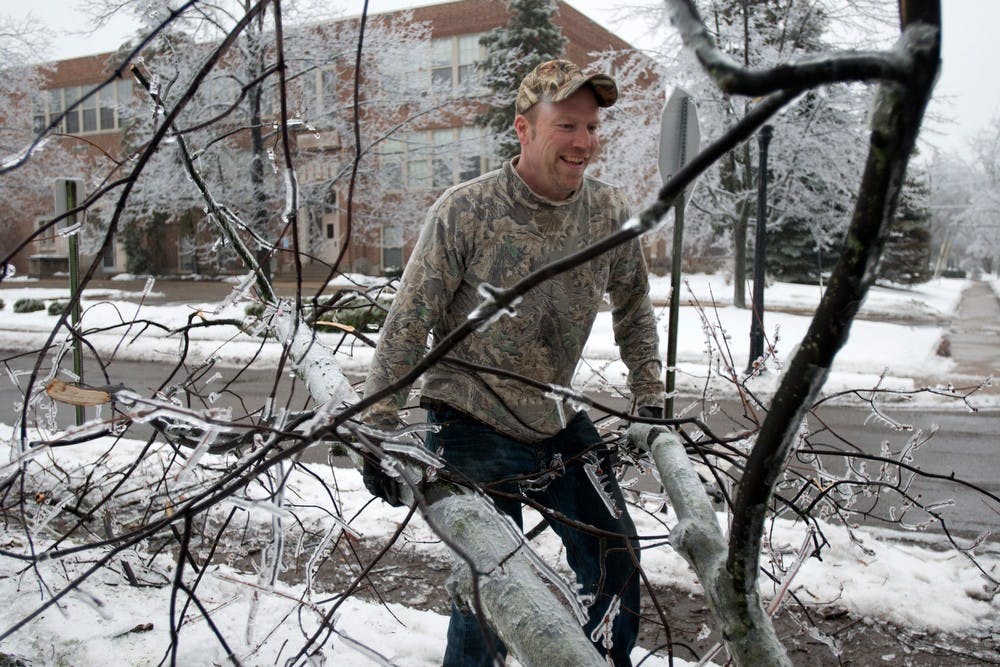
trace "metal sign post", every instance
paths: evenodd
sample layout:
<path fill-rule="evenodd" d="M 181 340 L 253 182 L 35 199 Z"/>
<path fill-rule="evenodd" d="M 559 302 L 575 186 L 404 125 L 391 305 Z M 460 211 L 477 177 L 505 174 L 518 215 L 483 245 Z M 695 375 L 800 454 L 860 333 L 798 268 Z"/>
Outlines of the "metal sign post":
<path fill-rule="evenodd" d="M 659 165 L 661 179 L 664 183 L 681 169 L 699 149 L 700 136 L 695 105 L 689 94 L 678 88 L 673 91 L 664 108 L 661 118 Z M 675 214 L 671 260 L 671 294 L 669 308 L 668 346 L 665 379 L 666 398 L 664 409 L 664 418 L 674 417 L 674 396 L 677 348 L 677 330 L 679 318 L 680 290 L 684 216 L 687 190 L 677 197 L 674 210 Z"/>
<path fill-rule="evenodd" d="M 79 232 L 72 229 L 68 236 L 69 255 L 68 259 L 70 279 L 70 295 L 73 306 L 71 313 L 71 322 L 74 332 L 78 334 L 81 315 L 79 296 Z M 82 189 L 82 180 L 74 179 L 56 179 L 54 188 L 56 217 L 76 208 Z M 82 344 L 79 335 L 74 335 L 73 350 L 73 370 L 79 384 L 83 384 L 84 376 L 82 354 Z M 76 422 L 79 426 L 85 422 L 84 406 L 76 405 Z M 61 224 L 68 228 L 77 225 L 77 214 L 73 213 Z"/>

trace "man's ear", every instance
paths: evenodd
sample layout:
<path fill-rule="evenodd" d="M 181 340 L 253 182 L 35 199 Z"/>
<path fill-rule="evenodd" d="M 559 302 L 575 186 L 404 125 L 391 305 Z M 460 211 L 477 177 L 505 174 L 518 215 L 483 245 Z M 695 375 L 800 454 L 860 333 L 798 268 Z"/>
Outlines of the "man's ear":
<path fill-rule="evenodd" d="M 520 142 L 523 146 L 526 142 L 528 134 L 528 122 L 524 115 L 518 113 L 514 120 L 514 128 Z"/>

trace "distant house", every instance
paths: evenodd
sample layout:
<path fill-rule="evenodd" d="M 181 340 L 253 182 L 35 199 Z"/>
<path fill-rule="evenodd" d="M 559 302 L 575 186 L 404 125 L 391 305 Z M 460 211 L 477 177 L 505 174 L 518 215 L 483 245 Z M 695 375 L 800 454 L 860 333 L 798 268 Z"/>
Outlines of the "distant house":
<path fill-rule="evenodd" d="M 292 148 L 300 192 L 297 238 L 305 271 L 319 277 L 340 259 L 340 269 L 380 274 L 401 268 L 410 250 L 424 210 L 445 188 L 496 166 L 485 132 L 472 122 L 478 106 L 474 101 L 414 121 L 377 143 L 373 181 L 359 180 L 352 205 L 350 235 L 345 203 L 348 197 L 345 150 L 353 147 L 351 135 L 332 124 L 296 128 Z M 483 56 L 479 37 L 509 21 L 504 0 L 462 0 L 411 9 L 412 21 L 430 26 L 430 54 L 413 54 L 422 62 L 409 64 L 431 96 L 450 88 L 456 99 L 477 95 L 475 62 Z M 131 78 L 119 78 L 62 120 L 58 145 L 64 149 L 99 157 L 106 173 L 109 160 L 121 160 L 127 140 L 126 107 L 146 98 Z M 213 233 L 197 223 L 205 216 L 204 206 L 193 201 L 189 209 L 158 229 L 155 249 L 149 250 L 160 274 L 240 272 L 231 254 L 217 253 L 208 261 L 200 250 Z M 120 56 L 108 53 L 57 62 L 47 75 L 47 86 L 34 102 L 34 127 L 42 129 L 86 92 L 107 80 Z M 582 65 L 592 62 L 593 53 L 631 50 L 627 43 L 561 0 L 557 0 L 557 21 L 567 39 L 566 56 Z M 346 108 L 355 73 L 340 60 L 338 64 L 307 69 L 295 77 L 295 91 L 315 107 Z M 66 240 L 57 234 L 45 234 L 16 255 L 17 272 L 42 275 L 65 270 Z M 35 210 L 20 210 L 22 229 L 51 220 L 54 204 L 46 183 L 40 185 Z M 101 258 L 100 269 L 106 276 L 125 271 L 127 255 L 125 244 L 117 241 Z M 271 266 L 280 276 L 294 265 L 288 252 L 277 252 Z M 96 179 L 87 177 L 76 196 L 81 200 Z M 289 250 L 291 233 L 287 230 L 278 246 Z M 272 99 L 265 113 L 269 123 L 275 119 Z M 245 139 L 234 142 L 234 153 L 247 148 Z M 77 161 L 75 169 L 86 169 L 87 160 Z M 387 20 L 403 12 L 379 15 Z"/>

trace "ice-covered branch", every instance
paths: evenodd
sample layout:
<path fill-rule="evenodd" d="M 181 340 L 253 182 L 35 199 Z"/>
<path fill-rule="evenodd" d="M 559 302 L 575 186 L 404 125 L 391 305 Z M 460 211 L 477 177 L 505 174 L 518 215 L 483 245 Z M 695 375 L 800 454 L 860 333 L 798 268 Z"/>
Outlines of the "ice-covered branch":
<path fill-rule="evenodd" d="M 512 653 L 525 665 L 592 665 L 596 667 L 606 664 L 581 629 L 578 619 L 571 615 L 554 596 L 545 581 L 540 578 L 525 553 L 531 548 L 520 537 L 515 538 L 508 519 L 500 515 L 492 504 L 479 494 L 464 493 L 449 495 L 431 504 L 428 518 L 457 545 L 475 565 L 475 573 L 462 563 L 452 574 L 452 593 L 471 607 L 473 598 L 473 576 L 478 579 L 477 591 L 486 620 L 496 630 Z"/>
<path fill-rule="evenodd" d="M 666 427 L 635 424 L 629 430 L 628 436 L 634 446 L 650 452 L 660 474 L 661 481 L 678 518 L 678 524 L 671 530 L 670 545 L 687 560 L 697 574 L 705 593 L 706 600 L 718 625 L 731 656 L 738 666 L 792 665 L 756 590 L 748 592 L 735 585 L 725 566 L 728 554 L 726 541 L 702 482 L 692 466 L 680 437 Z"/>
<path fill-rule="evenodd" d="M 759 96 L 780 90 L 801 88 L 848 81 L 888 81 L 907 82 L 913 75 L 917 62 L 906 48 L 883 52 L 875 51 L 856 51 L 805 57 L 791 63 L 755 70 L 744 67 L 718 48 L 705 25 L 692 0 L 668 0 L 671 21 L 681 34 L 685 45 L 694 52 L 705 70 L 724 93 Z"/>

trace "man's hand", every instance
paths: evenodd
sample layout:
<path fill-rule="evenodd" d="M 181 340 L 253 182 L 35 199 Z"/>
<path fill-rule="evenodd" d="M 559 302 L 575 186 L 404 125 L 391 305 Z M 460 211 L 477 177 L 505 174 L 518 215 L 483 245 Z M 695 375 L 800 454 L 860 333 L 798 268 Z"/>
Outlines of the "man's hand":
<path fill-rule="evenodd" d="M 364 485 L 370 493 L 394 507 L 399 507 L 405 505 L 402 501 L 400 484 L 383 470 L 378 462 L 371 460 L 366 456 L 364 460 L 362 474 Z"/>

